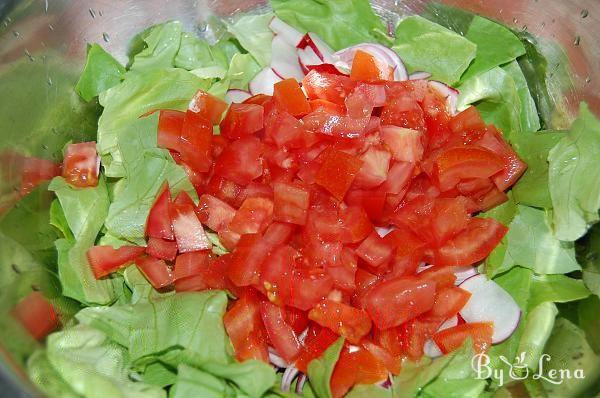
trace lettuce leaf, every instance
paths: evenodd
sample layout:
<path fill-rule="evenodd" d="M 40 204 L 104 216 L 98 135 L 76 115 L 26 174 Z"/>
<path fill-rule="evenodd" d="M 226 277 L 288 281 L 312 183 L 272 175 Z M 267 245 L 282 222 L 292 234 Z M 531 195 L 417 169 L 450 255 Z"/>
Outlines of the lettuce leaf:
<path fill-rule="evenodd" d="M 534 371 L 538 368 L 539 359 L 543 353 L 544 348 L 552 332 L 558 312 L 556 305 L 552 302 L 547 301 L 535 306 L 528 315 L 524 323 L 516 353 L 525 353 L 521 359 L 520 364 L 525 366 Z"/>
<path fill-rule="evenodd" d="M 397 27 L 395 32 L 396 38 L 392 48 L 399 54 L 409 71 L 426 71 L 432 73 L 432 78 L 452 85 L 458 81 L 476 55 L 477 46 L 467 39 L 439 25 L 418 16 L 404 18 Z"/>
<path fill-rule="evenodd" d="M 582 240 L 578 241 L 578 253 L 580 256 L 583 267 L 583 280 L 586 285 L 595 295 L 600 296 L 600 224 L 596 224 Z"/>
<path fill-rule="evenodd" d="M 554 224 L 554 230 L 557 238 L 566 241 L 573 241 L 584 235 L 590 226 L 600 220 L 599 214 L 600 204 L 600 175 L 596 172 L 597 162 L 600 157 L 600 121 L 591 113 L 587 104 L 581 103 L 579 116 L 573 124 L 570 130 L 549 153 L 549 188 L 553 206 Z"/>
<path fill-rule="evenodd" d="M 272 366 L 256 360 L 247 360 L 241 363 L 235 362 L 226 364 L 222 364 L 214 362 L 209 362 L 202 365 L 202 369 L 213 375 L 226 380 L 232 383 L 242 391 L 252 397 L 259 398 L 276 383 L 276 375 Z"/>
<path fill-rule="evenodd" d="M 465 38 L 477 45 L 477 52 L 476 57 L 463 76 L 461 80 L 465 80 L 471 77 L 489 70 L 495 67 L 509 63 L 525 53 L 525 49 L 519 38 L 512 33 L 509 29 L 484 17 L 474 16 L 466 32 Z"/>
<path fill-rule="evenodd" d="M 99 45 L 95 43 L 88 46 L 86 63 L 75 89 L 85 101 L 89 101 L 103 92 L 120 83 L 125 73 L 125 68 Z"/>
<path fill-rule="evenodd" d="M 221 48 L 214 46 L 210 46 L 207 41 L 189 33 L 185 32 L 181 36 L 181 44 L 174 61 L 174 67 L 181 68 L 192 71 L 196 71 L 197 76 L 200 70 L 210 70 L 219 71 L 210 77 L 217 77 L 222 78 L 226 73 L 228 66 L 228 58 Z"/>
<path fill-rule="evenodd" d="M 538 131 L 541 127 L 536 105 L 531 95 L 528 84 L 522 71 L 516 61 L 514 61 L 502 66 L 502 69 L 513 79 L 521 105 L 520 120 L 521 131 L 526 132 L 533 132 Z"/>
<path fill-rule="evenodd" d="M 271 64 L 271 44 L 274 34 L 268 26 L 273 17 L 272 12 L 258 15 L 244 15 L 235 19 L 233 23 L 227 25 L 227 29 L 239 42 L 244 49 L 248 51 L 263 68 Z"/>
<path fill-rule="evenodd" d="M 355 385 L 348 393 L 344 398 L 392 398 L 392 390 L 390 389 L 383 388 L 377 385 Z"/>
<path fill-rule="evenodd" d="M 211 398 L 234 397 L 234 390 L 223 380 L 208 373 L 198 369 L 182 364 L 177 368 L 177 379 L 169 394 L 169 398 L 176 398 L 199 397 Z"/>
<path fill-rule="evenodd" d="M 47 358 L 47 353 L 43 350 L 37 350 L 27 359 L 27 370 L 30 380 L 45 394 L 50 397 L 79 398 L 79 396 L 54 368 Z"/>
<path fill-rule="evenodd" d="M 172 21 L 156 25 L 145 31 L 142 37 L 144 48 L 135 55 L 128 74 L 135 74 L 158 69 L 170 68 L 174 66 L 176 56 L 179 50 L 181 44 L 182 24 L 178 21 Z"/>
<path fill-rule="evenodd" d="M 320 358 L 315 359 L 309 363 L 307 373 L 308 377 L 310 380 L 312 388 L 316 396 L 320 398 L 332 398 L 332 394 L 330 386 L 330 382 L 332 374 L 344 344 L 344 339 L 340 337 L 334 344 L 327 348 Z"/>
<path fill-rule="evenodd" d="M 581 328 L 585 333 L 588 342 L 595 353 L 600 354 L 600 335 L 597 330 L 600 330 L 600 317 L 597 316 L 600 314 L 600 298 L 596 295 L 592 295 L 579 303 L 577 311 L 578 323 Z"/>
<path fill-rule="evenodd" d="M 384 23 L 374 12 L 368 0 L 270 0 L 271 6 L 278 17 L 302 32 L 314 32 L 326 42 L 336 51 L 353 45 L 365 42 L 382 42 L 389 45 L 389 39 L 386 34 L 387 29 Z"/>
<path fill-rule="evenodd" d="M 47 342 L 47 355 L 48 361 L 73 390 L 86 397 L 94 398 L 107 397 L 144 397 L 155 398 L 166 397 L 165 391 L 161 388 L 130 380 L 128 374 L 130 362 L 126 350 L 108 339 L 102 332 L 84 326 L 80 325 L 49 335 Z"/>

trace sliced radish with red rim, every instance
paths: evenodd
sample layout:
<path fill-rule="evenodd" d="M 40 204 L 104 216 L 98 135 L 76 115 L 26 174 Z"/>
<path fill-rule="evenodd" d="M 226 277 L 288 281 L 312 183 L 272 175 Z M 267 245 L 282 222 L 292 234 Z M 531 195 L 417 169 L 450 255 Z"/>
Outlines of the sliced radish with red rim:
<path fill-rule="evenodd" d="M 253 95 L 249 92 L 244 90 L 235 89 L 231 89 L 226 92 L 225 98 L 228 103 L 240 103 L 251 97 Z"/>
<path fill-rule="evenodd" d="M 431 358 L 435 358 L 443 355 L 442 351 L 439 348 L 433 340 L 434 339 L 429 339 L 425 342 L 423 350 L 425 355 Z M 458 325 L 458 317 L 454 316 L 445 321 L 438 329 L 437 332 L 454 327 Z"/>
<path fill-rule="evenodd" d="M 282 36 L 277 35 L 273 38 L 272 45 L 272 54 L 275 54 L 272 58 L 271 67 L 274 73 L 282 79 L 293 78 L 301 82 L 305 74 L 300 65 L 295 47 L 288 43 Z"/>
<path fill-rule="evenodd" d="M 269 67 L 267 67 L 260 71 L 249 84 L 249 88 L 252 95 L 262 94 L 269 95 L 273 95 L 274 85 L 276 83 L 283 80 Z"/>
<path fill-rule="evenodd" d="M 299 45 L 305 35 L 286 23 L 277 17 L 274 17 L 269 25 L 269 27 L 274 33 L 282 38 L 287 43 L 295 47 Z"/>

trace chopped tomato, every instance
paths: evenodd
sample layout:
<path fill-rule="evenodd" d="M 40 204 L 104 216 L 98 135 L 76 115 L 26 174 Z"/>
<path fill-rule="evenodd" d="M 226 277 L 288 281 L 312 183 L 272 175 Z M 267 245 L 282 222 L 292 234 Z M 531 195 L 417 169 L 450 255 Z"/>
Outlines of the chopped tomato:
<path fill-rule="evenodd" d="M 471 293 L 458 287 L 449 287 L 438 290 L 436 294 L 433 308 L 425 315 L 445 320 L 457 314 L 469 300 L 471 296 Z"/>
<path fill-rule="evenodd" d="M 306 223 L 307 213 L 310 201 L 310 194 L 308 190 L 298 185 L 282 183 L 274 183 L 274 207 L 273 216 L 275 220 L 292 223 L 292 224 L 303 225 Z"/>
<path fill-rule="evenodd" d="M 336 288 L 346 291 L 354 291 L 356 286 L 355 281 L 355 275 L 357 271 L 358 265 L 356 254 L 349 248 L 347 247 L 342 249 L 339 261 L 333 262 L 328 262 L 325 266 L 326 273 L 331 277 Z"/>
<path fill-rule="evenodd" d="M 229 224 L 229 229 L 241 235 L 246 234 L 261 233 L 265 231 L 268 226 L 272 221 L 274 205 L 272 200 L 258 197 L 254 198 L 252 197 L 245 200 L 244 201 Z"/>
<path fill-rule="evenodd" d="M 175 259 L 178 250 L 177 243 L 173 241 L 169 241 L 159 238 L 155 238 L 151 237 L 147 242 L 146 253 L 154 257 L 165 260 L 172 261 Z"/>
<path fill-rule="evenodd" d="M 278 105 L 294 116 L 301 116 L 310 112 L 311 108 L 309 103 L 296 80 L 292 78 L 290 78 L 279 82 L 275 83 L 273 97 Z"/>
<path fill-rule="evenodd" d="M 98 180 L 100 168 L 100 159 L 96 150 L 96 142 L 86 142 L 84 143 L 70 144 L 66 147 L 63 165 L 62 175 L 69 184 L 82 188 L 89 187 L 93 187 L 98 184 Z"/>
<path fill-rule="evenodd" d="M 373 231 L 373 226 L 366 211 L 360 206 L 352 206 L 352 205 L 340 211 L 342 223 L 344 230 L 344 234 L 343 236 L 344 242 L 351 243 L 356 243 L 362 241 Z"/>
<path fill-rule="evenodd" d="M 424 254 L 427 244 L 407 228 L 403 227 L 396 228 L 384 237 L 384 240 L 391 242 L 391 246 L 395 247 L 392 259 L 392 269 L 391 274 L 393 277 L 406 276 L 410 276 L 415 274 L 418 266 Z"/>
<path fill-rule="evenodd" d="M 501 135 L 493 126 L 489 126 L 481 139 L 476 144 L 492 151 L 501 156 L 504 162 L 504 170 L 493 176 L 492 178 L 499 191 L 504 191 L 516 183 L 526 170 L 527 166 L 519 157 L 507 142 L 502 139 Z"/>
<path fill-rule="evenodd" d="M 392 256 L 394 249 L 393 242 L 392 241 L 381 238 L 377 232 L 373 231 L 359 246 L 356 251 L 357 255 L 371 266 L 378 267 L 387 262 Z"/>
<path fill-rule="evenodd" d="M 253 135 L 264 128 L 264 110 L 262 106 L 253 104 L 237 104 L 235 103 L 230 105 L 230 107 L 224 119 L 220 124 L 220 131 L 223 136 L 229 139 L 234 140 Z"/>
<path fill-rule="evenodd" d="M 317 327 L 316 332 L 314 326 L 310 326 L 308 334 L 299 355 L 296 360 L 295 365 L 298 369 L 306 374 L 308 365 L 312 360 L 320 357 L 327 348 L 337 341 L 339 336 L 329 329 Z"/>
<path fill-rule="evenodd" d="M 349 139 L 353 140 L 359 137 L 363 137 L 371 119 L 371 117 L 355 118 L 345 115 L 341 115 L 325 111 L 321 109 L 304 116 L 302 120 L 306 128 L 322 135 L 336 139 Z"/>
<path fill-rule="evenodd" d="M 157 141 L 158 147 L 172 150 L 179 151 L 180 147 L 180 138 L 186 113 L 172 110 L 161 110 L 159 114 L 158 130 L 157 135 Z"/>
<path fill-rule="evenodd" d="M 318 269 L 309 270 L 305 269 L 296 269 L 292 275 L 291 291 L 288 305 L 303 310 L 308 310 L 329 294 L 333 286 L 333 281 L 330 276 Z"/>
<path fill-rule="evenodd" d="M 443 322 L 444 321 L 436 318 L 430 318 L 418 317 L 399 327 L 401 328 L 405 343 L 405 352 L 408 357 L 414 361 L 419 360 L 424 354 L 424 345 L 437 331 Z"/>
<path fill-rule="evenodd" d="M 219 232 L 229 225 L 229 224 L 234 217 L 236 212 L 234 208 L 220 199 L 208 194 L 203 194 L 200 198 L 197 210 L 198 217 L 202 223 L 214 231 Z"/>
<path fill-rule="evenodd" d="M 373 334 L 373 339 L 380 347 L 384 349 L 393 357 L 401 357 L 406 351 L 407 341 L 405 329 L 406 329 L 406 324 L 400 326 L 383 330 L 380 330 L 374 327 Z"/>
<path fill-rule="evenodd" d="M 378 82 L 388 80 L 393 80 L 393 69 L 387 63 L 364 51 L 358 50 L 355 55 L 352 64 L 350 78 L 355 81 Z"/>
<path fill-rule="evenodd" d="M 450 120 L 449 125 L 452 132 L 457 135 L 468 136 L 470 132 L 481 130 L 486 127 L 484 122 L 476 108 L 470 105 L 467 109 L 456 115 Z"/>
<path fill-rule="evenodd" d="M 387 179 L 392 154 L 383 148 L 372 146 L 359 157 L 363 163 L 354 181 L 354 186 L 361 188 L 373 188 L 379 186 Z"/>
<path fill-rule="evenodd" d="M 414 318 L 419 315 L 428 311 L 433 307 L 436 287 L 435 282 L 422 280 L 412 277 L 401 277 L 378 283 L 371 289 L 366 298 L 366 309 L 377 327 L 382 330 L 399 325 Z"/>
<path fill-rule="evenodd" d="M 407 187 L 413 175 L 413 172 L 415 167 L 414 163 L 404 162 L 395 162 L 391 167 L 388 173 L 387 179 L 381 188 L 385 193 L 394 194 L 399 194 L 404 191 Z"/>
<path fill-rule="evenodd" d="M 433 340 L 443 353 L 449 353 L 461 347 L 468 338 L 472 339 L 474 351 L 480 353 L 487 351 L 491 347 L 493 331 L 493 323 L 466 323 L 440 331 L 433 336 Z"/>
<path fill-rule="evenodd" d="M 265 260 L 261 265 L 260 278 L 261 287 L 266 291 L 267 298 L 272 302 L 278 305 L 282 305 L 288 302 L 291 290 L 292 275 L 295 261 L 299 257 L 299 253 L 290 246 L 284 245 L 274 250 Z"/>
<path fill-rule="evenodd" d="M 308 328 L 309 322 L 308 316 L 306 312 L 292 307 L 285 307 L 286 323 L 289 324 L 297 335 L 308 332 Z"/>
<path fill-rule="evenodd" d="M 149 213 L 146 225 L 146 236 L 168 240 L 174 240 L 174 236 L 169 213 L 169 209 L 171 205 L 171 196 L 168 185 L 166 183 Z"/>
<path fill-rule="evenodd" d="M 11 314 L 29 333 L 35 340 L 41 340 L 53 331 L 59 327 L 59 320 L 58 315 L 52 303 L 45 298 L 40 292 L 31 292 L 24 298 L 12 309 Z"/>
<path fill-rule="evenodd" d="M 243 101 L 244 104 L 253 104 L 257 105 L 264 106 L 269 102 L 272 100 L 272 96 L 267 95 L 263 94 L 257 94 Z"/>
<path fill-rule="evenodd" d="M 143 257 L 138 257 L 135 261 L 138 268 L 150 283 L 157 291 L 172 284 L 173 282 L 173 274 L 171 268 L 166 264 L 164 260 L 159 259 L 148 256 Z"/>
<path fill-rule="evenodd" d="M 282 358 L 288 362 L 292 362 L 299 355 L 301 346 L 297 336 L 293 329 L 286 321 L 286 316 L 283 308 L 268 302 L 263 302 L 261 305 L 261 316 L 270 341 L 276 351 Z"/>
<path fill-rule="evenodd" d="M 352 92 L 356 84 L 349 77 L 337 74 L 323 73 L 313 70 L 308 73 L 304 78 L 302 82 L 302 85 L 310 99 L 322 99 L 344 106 L 346 97 Z"/>
<path fill-rule="evenodd" d="M 421 131 L 425 131 L 425 124 L 423 111 L 417 102 L 417 101 L 409 97 L 400 97 L 398 98 L 394 98 L 383 107 L 381 114 L 381 125 L 386 126 L 392 125 L 394 126 Z"/>
<path fill-rule="evenodd" d="M 422 143 L 423 132 L 402 127 L 392 126 L 384 126 L 382 129 L 382 137 L 384 142 L 390 149 L 393 156 L 396 161 L 405 162 L 417 162 L 423 159 L 424 152 L 423 141 Z"/>
<path fill-rule="evenodd" d="M 260 140 L 254 137 L 245 137 L 231 143 L 217 159 L 214 165 L 214 173 L 240 185 L 244 186 L 262 174 L 263 170 L 260 158 L 262 154 L 262 146 Z"/>
<path fill-rule="evenodd" d="M 342 200 L 359 171 L 362 166 L 362 161 L 353 156 L 347 154 L 334 149 L 328 149 L 323 158 L 323 162 L 317 174 L 315 182 L 327 190 L 337 199 Z"/>
<path fill-rule="evenodd" d="M 180 253 L 198 251 L 210 249 L 212 245 L 205 232 L 197 216 L 193 205 L 186 203 L 173 203 L 169 210 L 170 217 L 177 246 Z"/>
<path fill-rule="evenodd" d="M 211 179 L 208 182 L 206 188 L 206 192 L 222 200 L 231 205 L 235 206 L 239 206 L 240 198 L 242 192 L 244 188 L 238 184 L 232 181 L 216 175 L 213 175 Z"/>
<path fill-rule="evenodd" d="M 463 179 L 482 178 L 488 178 L 503 170 L 504 164 L 502 159 L 497 155 L 489 150 L 478 147 L 460 147 L 445 151 L 436 161 L 434 167 L 434 173 L 436 174 L 440 190 L 446 191 L 454 187 Z"/>
<path fill-rule="evenodd" d="M 455 198 L 437 198 L 431 213 L 431 221 L 430 226 L 433 239 L 436 244 L 439 245 L 445 242 L 466 228 L 470 219 L 468 212 L 468 203 L 465 197 L 459 196 Z"/>
<path fill-rule="evenodd" d="M 449 266 L 441 267 L 443 266 L 433 266 L 417 274 L 419 278 L 430 281 L 435 282 L 437 290 L 454 286 L 456 278 L 453 267 Z"/>
<path fill-rule="evenodd" d="M 194 171 L 203 173 L 208 172 L 212 164 L 212 153 L 211 146 L 213 134 L 213 127 L 209 120 L 205 119 L 200 113 L 195 113 L 189 110 L 186 113 L 183 123 L 180 138 L 179 148 L 178 150 L 181 156 L 182 161 Z"/>
<path fill-rule="evenodd" d="M 288 243 L 291 239 L 295 229 L 294 226 L 286 223 L 274 222 L 269 226 L 265 232 L 263 237 L 266 242 L 273 246 L 275 246 Z"/>
<path fill-rule="evenodd" d="M 509 198 L 507 194 L 495 187 L 494 186 L 491 190 L 482 196 L 476 199 L 477 208 L 476 210 L 482 211 L 486 211 L 498 206 L 503 203 L 508 202 Z"/>
<path fill-rule="evenodd" d="M 380 361 L 367 350 L 358 346 L 345 345 L 341 353 L 332 375 L 330 383 L 333 398 L 340 398 L 346 394 L 355 384 L 372 384 L 386 380 L 388 376 L 388 372 L 383 362 Z"/>
<path fill-rule="evenodd" d="M 309 319 L 324 327 L 331 329 L 339 335 L 344 337 L 350 342 L 356 344 L 366 335 L 368 334 L 371 328 L 371 321 L 366 311 L 341 303 L 326 299 L 315 306 L 308 314 Z"/>
<path fill-rule="evenodd" d="M 399 375 L 401 368 L 401 359 L 392 355 L 385 349 L 371 341 L 365 340 L 360 344 L 368 351 L 377 359 L 385 365 L 389 372 L 395 375 Z"/>
<path fill-rule="evenodd" d="M 246 290 L 234 304 L 226 313 L 223 318 L 225 328 L 234 348 L 236 354 L 236 358 L 240 361 L 251 359 L 255 359 L 268 363 L 268 354 L 266 330 L 264 328 L 261 316 L 261 302 L 258 294 L 250 290 Z"/>
<path fill-rule="evenodd" d="M 354 118 L 371 117 L 374 108 L 384 106 L 386 99 L 386 91 L 384 86 L 373 84 L 366 84 L 358 84 L 352 93 L 346 98 L 345 103 L 349 116 Z"/>
<path fill-rule="evenodd" d="M 208 251 L 198 251 L 194 252 L 184 253 L 177 256 L 174 267 L 174 274 L 173 278 L 175 281 L 200 274 L 209 264 L 209 255 Z"/>
<path fill-rule="evenodd" d="M 260 274 L 261 264 L 268 255 L 270 250 L 270 245 L 262 239 L 260 235 L 256 234 L 246 234 L 241 236 L 236 248 L 231 259 L 227 273 L 230 280 L 237 286 L 241 287 L 243 286 L 258 285 L 260 278 Z"/>
<path fill-rule="evenodd" d="M 265 139 L 274 142 L 279 147 L 300 148 L 305 144 L 308 134 L 302 122 L 287 112 L 276 112 L 276 115 L 271 116 L 265 129 Z"/>
<path fill-rule="evenodd" d="M 386 193 L 379 191 L 351 190 L 346 196 L 346 202 L 350 205 L 362 207 L 368 215 L 370 219 L 374 221 L 378 220 L 382 217 L 386 199 Z"/>
<path fill-rule="evenodd" d="M 145 247 L 131 246 L 123 246 L 118 249 L 116 249 L 111 246 L 92 246 L 87 252 L 87 257 L 95 277 L 98 279 L 104 277 L 126 265 L 133 263 L 135 259 L 142 255 L 145 251 Z"/>
<path fill-rule="evenodd" d="M 384 86 L 386 91 L 387 99 L 396 99 L 402 97 L 406 97 L 418 102 L 422 102 L 428 93 L 428 82 L 425 80 L 409 80 L 405 81 L 387 81 Z"/>
<path fill-rule="evenodd" d="M 310 106 L 312 112 L 319 110 L 325 111 L 329 113 L 338 114 L 343 114 L 345 110 L 344 106 L 329 101 L 324 99 L 314 99 L 309 101 Z"/>
<path fill-rule="evenodd" d="M 198 114 L 213 125 L 218 124 L 221 120 L 222 114 L 227 108 L 227 103 L 224 101 L 202 90 L 199 90 L 192 99 L 187 109 Z"/>

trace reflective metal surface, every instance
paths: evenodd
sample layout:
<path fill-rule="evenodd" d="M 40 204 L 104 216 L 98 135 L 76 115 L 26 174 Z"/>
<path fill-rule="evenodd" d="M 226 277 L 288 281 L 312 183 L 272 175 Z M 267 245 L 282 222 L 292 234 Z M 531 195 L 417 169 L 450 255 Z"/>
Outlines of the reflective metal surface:
<path fill-rule="evenodd" d="M 206 22 L 209 16 L 228 17 L 235 13 L 266 8 L 265 1 L 207 0 L 40 0 L 0 1 L 0 211 L 14 205 L 20 194 L 12 179 L 16 171 L 24 168 L 20 155 L 59 160 L 63 145 L 70 140 L 81 140 L 95 136 L 95 119 L 99 111 L 97 104 L 84 104 L 72 90 L 85 57 L 86 43 L 97 42 L 126 64 L 129 39 L 151 24 L 173 19 L 181 20 L 186 29 L 210 36 Z M 445 0 L 444 3 L 479 13 L 559 44 L 567 54 L 568 65 L 558 63 L 549 67 L 558 70 L 572 70 L 572 85 L 556 85 L 555 100 L 566 100 L 567 108 L 573 112 L 580 100 L 587 101 L 594 112 L 600 115 L 600 0 Z M 14 230 L 14 225 L 0 221 L 0 241 L 4 241 L 6 247 L 0 247 L 0 255 L 6 253 L 14 239 L 33 255 L 23 262 L 54 261 L 51 254 L 51 238 L 46 218 L 34 218 L 37 210 L 47 208 L 49 201 L 48 195 L 41 194 L 31 200 L 20 221 L 25 232 L 25 226 L 33 227 L 34 239 Z M 0 375 L 18 385 L 18 389 L 11 391 L 7 385 L 0 392 L 1 396 L 16 396 L 18 390 L 26 395 L 35 394 L 28 386 L 25 375 L 19 367 L 23 359 L 17 355 L 9 355 L 6 349 L 16 352 L 12 342 L 0 341 Z M 375 0 L 375 11 L 395 22 L 402 16 L 421 12 L 428 0 Z M 0 263 L 0 287 L 15 283 L 18 268 L 25 265 Z M 566 126 L 557 122 L 557 128 Z"/>

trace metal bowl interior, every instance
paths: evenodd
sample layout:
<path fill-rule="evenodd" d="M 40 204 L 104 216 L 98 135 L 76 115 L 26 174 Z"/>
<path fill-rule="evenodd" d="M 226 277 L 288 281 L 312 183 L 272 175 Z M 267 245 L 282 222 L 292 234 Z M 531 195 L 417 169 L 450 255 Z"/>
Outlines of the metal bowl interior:
<path fill-rule="evenodd" d="M 12 1 L 0 1 L 0 126 L 0 154 L 21 153 L 48 159 L 60 159 L 63 146 L 68 141 L 91 139 L 95 134 L 95 122 L 100 110 L 97 104 L 84 104 L 72 90 L 85 59 L 87 43 L 98 42 L 122 62 L 126 62 L 130 39 L 147 26 L 168 20 L 179 19 L 188 30 L 210 37 L 207 21 L 212 16 L 227 18 L 239 12 L 256 12 L 269 8 L 264 0 L 120 0 L 34 0 Z M 567 57 L 559 57 L 548 67 L 557 71 L 568 71 L 571 77 L 569 85 L 556 82 L 554 101 L 564 101 L 568 118 L 558 119 L 547 128 L 566 128 L 580 101 L 587 101 L 596 115 L 600 113 L 600 2 L 596 0 L 445 0 L 441 2 L 484 15 L 557 44 Z M 14 225 L 0 220 L 0 236 L 5 242 L 28 235 L 26 250 L 53 261 L 52 247 L 43 240 L 48 228 L 47 219 L 37 217 L 39 209 L 47 208 L 50 198 L 46 195 L 39 195 L 24 211 L 18 232 L 14 230 Z M 0 340 L 0 381 L 4 385 L 0 395 L 17 396 L 37 395 L 20 366 L 23 360 L 16 345 Z M 426 0 L 374 0 L 374 8 L 383 17 L 393 22 L 404 16 L 420 13 L 430 1 Z M 14 166 L 14 158 L 2 155 L 0 159 L 0 208 L 10 205 L 14 193 L 9 177 Z M 14 266 L 32 259 L 20 258 L 13 263 L 0 263 L 0 285 L 15 283 Z M 10 243 L 0 246 L 0 253 L 8 254 L 11 249 Z"/>

